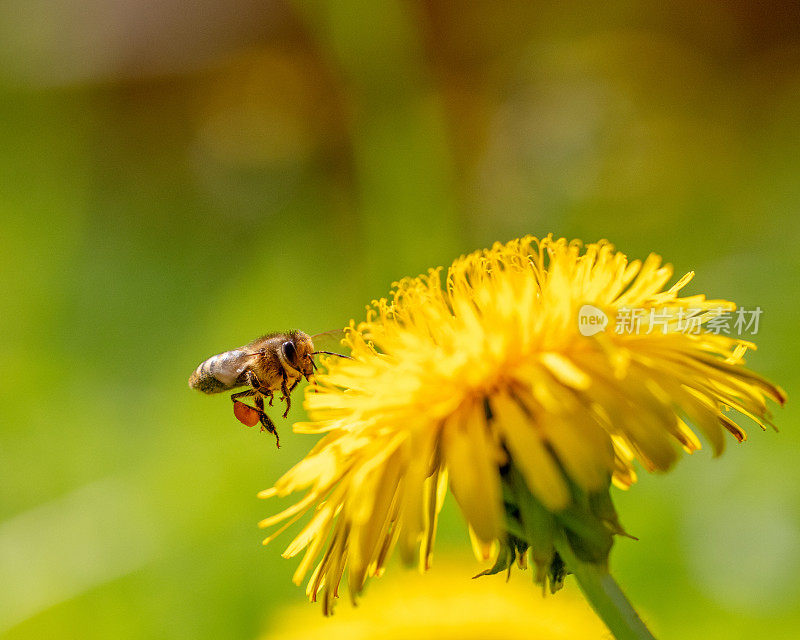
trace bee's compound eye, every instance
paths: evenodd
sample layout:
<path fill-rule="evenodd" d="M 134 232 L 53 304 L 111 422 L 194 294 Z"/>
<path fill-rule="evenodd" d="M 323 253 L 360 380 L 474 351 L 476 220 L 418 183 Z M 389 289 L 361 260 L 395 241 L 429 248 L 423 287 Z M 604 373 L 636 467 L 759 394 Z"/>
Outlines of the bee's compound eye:
<path fill-rule="evenodd" d="M 288 341 L 283 343 L 281 347 L 283 355 L 289 363 L 294 363 L 297 355 L 295 346 L 293 342 Z"/>

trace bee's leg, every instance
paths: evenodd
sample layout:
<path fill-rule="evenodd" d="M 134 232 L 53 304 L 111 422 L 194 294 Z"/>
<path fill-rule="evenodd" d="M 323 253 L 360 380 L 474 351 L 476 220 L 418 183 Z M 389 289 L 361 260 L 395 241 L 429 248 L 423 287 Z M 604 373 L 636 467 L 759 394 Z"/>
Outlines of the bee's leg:
<path fill-rule="evenodd" d="M 273 406 L 273 394 L 272 390 L 266 387 L 262 388 L 262 383 L 253 371 L 248 371 L 247 376 L 247 383 L 254 389 L 253 393 L 258 393 L 269 398 L 269 405 Z"/>
<path fill-rule="evenodd" d="M 260 430 L 264 431 L 265 430 L 273 434 L 276 438 L 276 446 L 280 448 L 279 436 L 274 424 L 267 414 L 264 411 L 264 406 L 263 397 L 259 396 L 256 396 L 255 403 L 259 411 L 259 418 L 262 426 Z"/>
<path fill-rule="evenodd" d="M 291 387 L 288 388 L 289 398 L 295 387 L 299 384 L 300 378 L 296 379 L 295 379 L 291 386 Z"/>
<path fill-rule="evenodd" d="M 282 373 L 281 389 L 283 396 L 284 400 L 288 398 L 289 394 L 287 387 L 288 378 L 284 370 Z"/>
<path fill-rule="evenodd" d="M 246 380 L 248 385 L 254 389 L 258 390 L 261 386 L 261 382 L 254 372 L 250 369 L 246 374 Z"/>
<path fill-rule="evenodd" d="M 248 371 L 246 376 L 247 382 L 255 391 L 269 399 L 269 405 L 273 407 L 273 391 L 267 387 L 262 387 L 262 383 L 253 371 Z"/>
<path fill-rule="evenodd" d="M 233 402 L 234 416 L 243 424 L 249 427 L 253 426 L 259 422 L 259 411 L 239 400 L 242 398 L 250 397 L 255 395 L 255 390 L 249 389 L 244 391 L 235 393 L 230 396 Z"/>
<path fill-rule="evenodd" d="M 284 371 L 282 379 L 281 388 L 283 394 L 283 398 L 286 402 L 286 409 L 283 414 L 283 417 L 286 418 L 291 407 L 290 392 L 287 388 L 287 377 Z"/>
<path fill-rule="evenodd" d="M 249 389 L 244 391 L 235 393 L 230 396 L 232 401 L 237 402 L 241 398 L 254 396 L 256 392 L 254 389 Z"/>
<path fill-rule="evenodd" d="M 235 393 L 230 396 L 234 404 L 234 412 L 238 419 L 242 421 L 238 414 L 241 410 L 243 416 L 247 414 L 248 410 L 254 411 L 253 408 L 241 401 L 241 398 L 253 397 L 257 392 L 253 389 L 249 389 L 247 390 Z M 250 420 L 248 419 L 243 423 L 247 424 Z"/>
<path fill-rule="evenodd" d="M 298 384 L 300 380 L 300 378 L 295 379 L 290 388 L 289 386 L 287 390 L 287 381 L 285 376 L 282 383 L 282 390 L 287 406 L 283 416 L 285 419 L 287 415 L 291 406 L 291 394 L 294 389 Z"/>

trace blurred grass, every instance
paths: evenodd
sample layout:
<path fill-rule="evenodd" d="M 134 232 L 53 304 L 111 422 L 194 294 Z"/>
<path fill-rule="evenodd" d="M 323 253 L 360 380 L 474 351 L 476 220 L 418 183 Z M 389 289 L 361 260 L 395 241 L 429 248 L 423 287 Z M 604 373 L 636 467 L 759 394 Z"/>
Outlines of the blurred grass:
<path fill-rule="evenodd" d="M 397 2 L 233 5 L 255 20 L 214 23 L 206 14 L 167 3 L 159 30 L 136 12 L 71 13 L 57 30 L 46 31 L 35 10 L 15 14 L 16 0 L 3 10 L 3 30 L 36 52 L 27 64 L 11 46 L 0 46 L 0 258 L 0 367 L 5 373 L 0 398 L 0 628 L 10 638 L 243 638 L 260 636 L 282 605 L 304 597 L 289 581 L 295 563 L 279 558 L 279 545 L 262 550 L 256 523 L 274 507 L 254 498 L 310 447 L 310 438 L 288 433 L 302 412 L 298 402 L 282 428 L 284 448 L 233 421 L 228 401 L 188 392 L 185 379 L 200 360 L 269 330 L 296 327 L 315 333 L 344 325 L 397 279 L 448 262 L 458 254 L 527 233 L 611 240 L 632 257 L 658 251 L 680 271 L 697 270 L 691 290 L 765 309 L 751 365 L 788 388 L 791 403 L 776 417 L 782 433 L 757 433 L 715 461 L 703 450 L 665 477 L 644 477 L 630 492 L 615 494 L 624 524 L 640 541 L 621 540 L 612 558 L 618 580 L 663 637 L 700 638 L 792 638 L 800 621 L 800 488 L 796 325 L 800 192 L 798 147 L 800 24 L 795 5 L 611 4 L 594 15 L 554 3 L 464 6 Z M 439 543 L 442 549 L 467 545 L 456 508 L 446 505 Z M 184 60 L 171 55 L 183 42 L 192 42 Z M 104 33 L 100 47 L 80 47 Z"/>

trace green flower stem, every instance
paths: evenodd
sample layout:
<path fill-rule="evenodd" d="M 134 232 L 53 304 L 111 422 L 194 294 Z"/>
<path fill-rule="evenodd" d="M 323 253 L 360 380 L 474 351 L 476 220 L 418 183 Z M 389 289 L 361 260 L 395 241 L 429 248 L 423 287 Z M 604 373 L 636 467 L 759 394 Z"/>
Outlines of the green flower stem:
<path fill-rule="evenodd" d="M 611 575 L 598 565 L 581 561 L 575 554 L 563 532 L 554 539 L 555 548 L 569 570 L 574 574 L 582 591 L 594 610 L 618 640 L 632 640 L 655 639 Z"/>

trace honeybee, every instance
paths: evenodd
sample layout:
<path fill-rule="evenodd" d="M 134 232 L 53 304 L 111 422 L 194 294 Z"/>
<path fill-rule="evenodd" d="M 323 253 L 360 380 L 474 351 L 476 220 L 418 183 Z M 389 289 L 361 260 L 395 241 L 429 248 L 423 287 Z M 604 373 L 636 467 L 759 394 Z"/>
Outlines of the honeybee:
<path fill-rule="evenodd" d="M 282 416 L 287 417 L 291 404 L 290 395 L 302 378 L 310 381 L 316 366 L 312 356 L 322 353 L 344 357 L 350 357 L 327 351 L 315 351 L 312 337 L 298 330 L 265 335 L 239 348 L 215 355 L 202 362 L 189 377 L 189 387 L 209 394 L 227 391 L 246 386 L 251 388 L 231 394 L 235 417 L 245 426 L 254 426 L 260 422 L 262 431 L 267 431 L 276 437 L 276 445 L 280 447 L 279 435 L 273 422 L 264 410 L 264 397 L 272 407 L 274 393 L 280 391 L 287 406 Z M 241 399 L 253 396 L 255 407 L 243 403 Z"/>

